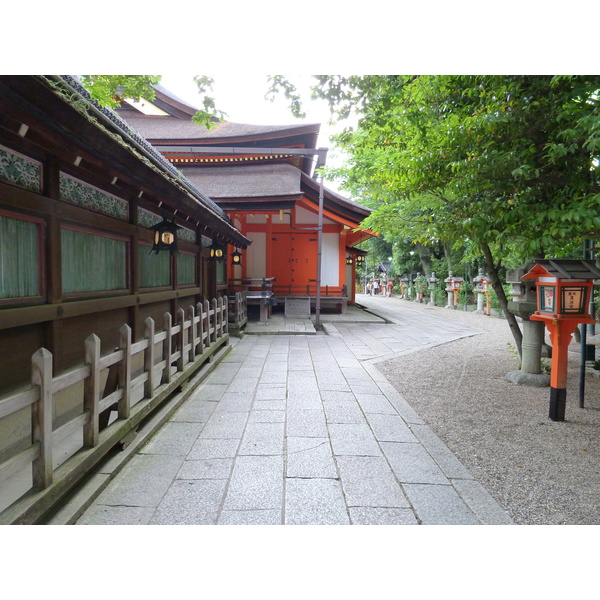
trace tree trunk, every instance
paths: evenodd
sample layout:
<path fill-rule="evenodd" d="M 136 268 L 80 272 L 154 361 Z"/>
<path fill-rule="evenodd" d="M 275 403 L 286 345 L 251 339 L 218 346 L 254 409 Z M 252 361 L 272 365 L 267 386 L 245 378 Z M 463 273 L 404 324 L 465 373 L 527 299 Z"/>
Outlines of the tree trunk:
<path fill-rule="evenodd" d="M 452 259 L 451 254 L 451 247 L 450 243 L 444 241 L 443 246 L 444 254 L 445 256 L 449 271 L 453 271 Z"/>
<path fill-rule="evenodd" d="M 501 282 L 498 275 L 498 271 L 493 259 L 492 253 L 489 245 L 485 244 L 482 247 L 485 259 L 487 272 L 490 278 L 490 282 L 497 296 L 504 315 L 510 328 L 512 334 L 520 357 L 522 354 L 522 333 L 515 315 L 508 310 L 508 300 Z"/>
<path fill-rule="evenodd" d="M 415 243 L 415 247 L 419 256 L 420 260 L 423 270 L 425 277 L 429 278 L 431 274 L 431 253 L 430 249 L 423 245 L 417 242 Z"/>

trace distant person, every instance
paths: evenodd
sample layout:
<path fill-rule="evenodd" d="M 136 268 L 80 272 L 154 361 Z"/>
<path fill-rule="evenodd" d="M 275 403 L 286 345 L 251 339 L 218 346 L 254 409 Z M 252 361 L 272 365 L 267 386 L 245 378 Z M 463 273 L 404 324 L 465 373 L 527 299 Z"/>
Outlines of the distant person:
<path fill-rule="evenodd" d="M 376 296 L 379 292 L 379 283 L 377 279 L 373 281 L 373 292 Z"/>
<path fill-rule="evenodd" d="M 371 281 L 369 281 L 366 286 L 366 290 L 368 295 L 372 295 L 372 291 L 373 285 Z"/>

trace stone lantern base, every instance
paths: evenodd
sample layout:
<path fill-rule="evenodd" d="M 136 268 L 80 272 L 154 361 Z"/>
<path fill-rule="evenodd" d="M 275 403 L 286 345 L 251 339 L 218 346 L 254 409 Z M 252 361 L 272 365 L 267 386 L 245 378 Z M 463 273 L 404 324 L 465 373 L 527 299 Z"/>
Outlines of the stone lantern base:
<path fill-rule="evenodd" d="M 505 378 L 515 384 L 530 386 L 531 387 L 548 387 L 550 384 L 550 376 L 545 373 L 540 373 L 536 374 L 532 373 L 528 373 L 520 370 L 516 370 L 508 373 Z"/>

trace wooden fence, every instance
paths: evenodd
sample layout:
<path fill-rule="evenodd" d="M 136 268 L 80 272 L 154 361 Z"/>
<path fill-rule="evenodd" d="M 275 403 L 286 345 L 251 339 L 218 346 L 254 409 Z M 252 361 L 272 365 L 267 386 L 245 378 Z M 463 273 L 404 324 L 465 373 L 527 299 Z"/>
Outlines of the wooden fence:
<path fill-rule="evenodd" d="M 0 507 L 0 523 L 30 523 L 52 507 L 106 454 L 135 430 L 139 423 L 176 391 L 229 340 L 228 297 L 220 297 L 177 312 L 175 325 L 169 312 L 164 315 L 162 331 L 156 332 L 154 319 L 146 318 L 144 339 L 132 344 L 131 328 L 125 324 L 120 329 L 120 343 L 116 350 L 101 357 L 99 337 L 92 333 L 85 341 L 85 356 L 83 365 L 53 377 L 52 354 L 43 347 L 32 356 L 31 387 L 20 392 L 0 398 L 0 421 L 28 407 L 31 421 L 31 439 L 26 446 L 0 462 L 0 490 L 23 473 L 28 474 L 26 488 L 8 507 Z M 79 399 L 82 411 L 54 429 L 57 394 L 70 389 L 83 397 Z M 61 465 L 55 450 L 68 439 L 72 441 L 79 438 L 78 447 Z M 103 417 L 113 409 L 118 417 L 110 425 Z M 116 385 L 109 386 L 110 374 L 115 374 Z"/>
<path fill-rule="evenodd" d="M 229 324 L 230 332 L 234 335 L 238 334 L 242 327 L 246 325 L 248 320 L 247 305 L 247 298 L 243 292 L 234 292 L 229 298 L 228 314 L 229 316 Z"/>

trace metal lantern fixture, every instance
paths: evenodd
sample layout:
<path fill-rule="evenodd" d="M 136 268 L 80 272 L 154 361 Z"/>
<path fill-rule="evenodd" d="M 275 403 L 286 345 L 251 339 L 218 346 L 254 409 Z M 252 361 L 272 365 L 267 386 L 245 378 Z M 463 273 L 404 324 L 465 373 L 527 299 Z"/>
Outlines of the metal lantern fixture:
<path fill-rule="evenodd" d="M 363 255 L 357 255 L 356 258 L 356 264 L 357 266 L 361 266 L 363 265 L 365 260 L 365 256 Z"/>
<path fill-rule="evenodd" d="M 157 254 L 162 250 L 167 250 L 171 252 L 177 252 L 177 230 L 182 228 L 171 221 L 164 219 L 164 220 L 149 228 L 154 231 L 154 244 L 150 252 L 150 253 L 154 252 Z"/>
<path fill-rule="evenodd" d="M 353 264 L 353 260 L 352 255 L 348 255 L 346 258 L 346 265 L 351 265 Z"/>
<path fill-rule="evenodd" d="M 224 250 L 224 246 L 220 245 L 214 242 L 209 249 L 209 259 L 213 261 L 219 261 L 223 259 L 225 253 Z"/>
<path fill-rule="evenodd" d="M 234 266 L 241 266 L 241 264 L 242 254 L 240 253 L 238 248 L 236 248 L 236 249 L 231 255 L 231 265 Z"/>

